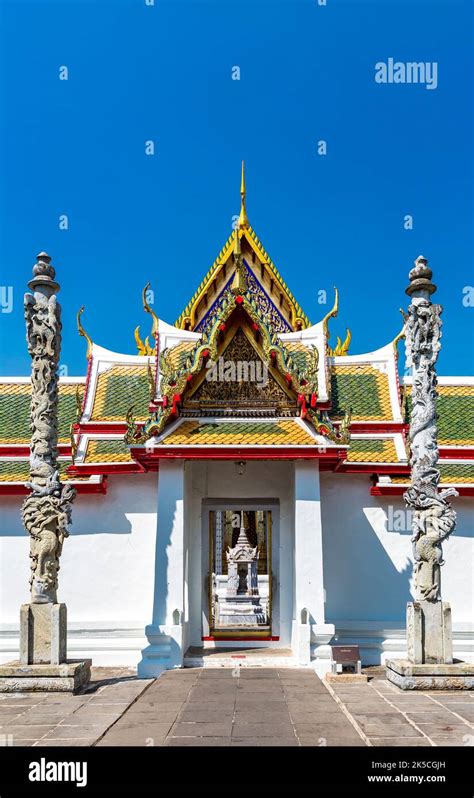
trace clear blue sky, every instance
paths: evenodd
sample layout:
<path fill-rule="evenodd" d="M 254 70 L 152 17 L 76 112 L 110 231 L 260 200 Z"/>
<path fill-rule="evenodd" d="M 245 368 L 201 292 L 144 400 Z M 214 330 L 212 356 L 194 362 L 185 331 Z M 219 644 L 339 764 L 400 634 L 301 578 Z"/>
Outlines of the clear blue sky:
<path fill-rule="evenodd" d="M 328 309 L 317 304 L 317 291 L 325 288 L 332 302 L 332 285 L 340 287 L 340 313 L 331 330 L 342 335 L 347 324 L 353 332 L 352 354 L 381 347 L 399 331 L 408 270 L 419 253 L 429 258 L 439 290 L 435 298 L 444 305 L 444 333 L 439 374 L 465 374 L 473 371 L 468 356 L 474 310 L 463 306 L 463 287 L 473 285 L 472 182 L 472 4 L 461 0 L 378 0 L 370 2 L 328 0 L 322 8 L 316 0 L 189 1 L 102 0 L 71 2 L 1 0 L 1 285 L 13 286 L 13 312 L 0 314 L 2 374 L 28 375 L 30 364 L 25 345 L 22 299 L 37 251 L 48 250 L 58 271 L 64 325 L 62 358 L 72 376 L 86 373 L 85 342 L 76 334 L 75 313 L 85 304 L 84 325 L 96 342 L 114 351 L 135 352 L 133 330 L 138 323 L 148 332 L 149 318 L 141 311 L 141 288 L 149 279 L 156 290 L 156 313 L 173 324 L 222 246 L 239 211 L 240 159 L 246 158 L 249 219 L 277 267 L 312 321 L 318 321 Z M 438 86 L 375 83 L 375 63 L 389 60 L 438 62 Z M 145 156 L 145 140 L 155 140 L 155 156 Z M 327 156 L 317 155 L 317 140 L 327 141 Z M 59 230 L 59 215 L 68 215 L 69 230 Z M 68 66 L 69 80 L 59 81 L 59 66 Z M 406 214 L 413 215 L 413 230 L 403 229 Z M 241 80 L 232 80 L 232 66 L 240 66 Z"/>

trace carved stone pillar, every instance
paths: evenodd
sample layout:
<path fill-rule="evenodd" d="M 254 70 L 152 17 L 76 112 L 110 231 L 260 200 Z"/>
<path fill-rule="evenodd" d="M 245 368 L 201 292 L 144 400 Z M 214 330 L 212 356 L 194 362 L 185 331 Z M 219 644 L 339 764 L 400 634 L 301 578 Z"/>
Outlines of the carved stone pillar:
<path fill-rule="evenodd" d="M 61 342 L 61 308 L 55 296 L 60 287 L 54 280 L 55 272 L 46 253 L 41 253 L 33 269 L 34 278 L 28 284 L 34 293 L 25 295 L 25 313 L 28 350 L 32 358 L 30 423 L 31 427 L 30 471 L 30 494 L 25 500 L 22 510 L 23 523 L 30 536 L 30 549 L 31 571 L 30 583 L 32 604 L 57 603 L 58 570 L 63 541 L 68 536 L 67 525 L 71 518 L 71 509 L 76 492 L 73 486 L 61 484 L 57 460 L 58 370 Z"/>
<path fill-rule="evenodd" d="M 25 294 L 25 313 L 28 349 L 32 359 L 31 384 L 31 409 L 30 480 L 27 484 L 31 491 L 23 504 L 22 511 L 23 523 L 30 537 L 31 602 L 22 606 L 20 614 L 20 662 L 0 667 L 0 690 L 73 690 L 87 682 L 90 677 L 90 659 L 80 663 L 68 663 L 66 658 L 67 618 L 65 604 L 58 604 L 57 597 L 59 562 L 64 540 L 68 535 L 67 526 L 71 519 L 71 508 L 76 492 L 73 486 L 61 483 L 57 459 L 58 425 L 58 370 L 61 342 L 61 310 L 55 294 L 59 289 L 49 255 L 41 252 L 33 269 L 33 278 L 28 284 L 33 293 Z"/>
<path fill-rule="evenodd" d="M 410 283 L 406 291 L 411 300 L 405 320 L 406 358 L 407 364 L 412 370 L 411 410 L 409 435 L 410 449 L 411 484 L 404 495 L 406 505 L 412 513 L 412 544 L 413 548 L 415 601 L 407 604 L 407 661 L 387 661 L 387 677 L 404 689 L 461 688 L 474 686 L 474 668 L 463 663 L 453 665 L 450 605 L 441 601 L 441 567 L 444 563 L 441 543 L 455 530 L 456 513 L 446 498 L 459 495 L 453 488 L 443 490 L 439 489 L 440 471 L 436 466 L 439 458 L 436 419 L 437 382 L 435 365 L 440 348 L 442 306 L 431 303 L 431 296 L 437 289 L 431 281 L 432 273 L 425 258 L 420 256 L 409 274 Z"/>

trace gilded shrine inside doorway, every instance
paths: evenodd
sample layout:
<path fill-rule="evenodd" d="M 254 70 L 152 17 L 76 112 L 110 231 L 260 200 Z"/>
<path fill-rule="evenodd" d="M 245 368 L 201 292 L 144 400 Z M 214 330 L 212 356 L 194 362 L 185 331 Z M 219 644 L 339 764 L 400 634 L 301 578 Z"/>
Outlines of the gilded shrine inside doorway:
<path fill-rule="evenodd" d="M 272 586 L 271 545 L 272 511 L 264 509 L 246 510 L 226 509 L 209 511 L 209 603 L 210 635 L 216 638 L 254 637 L 271 636 L 272 616 Z"/>

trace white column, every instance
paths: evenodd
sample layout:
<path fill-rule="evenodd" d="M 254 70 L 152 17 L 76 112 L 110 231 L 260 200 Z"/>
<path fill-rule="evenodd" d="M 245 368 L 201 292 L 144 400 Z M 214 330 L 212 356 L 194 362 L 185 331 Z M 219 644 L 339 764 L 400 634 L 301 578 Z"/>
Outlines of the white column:
<path fill-rule="evenodd" d="M 294 608 L 292 636 L 292 647 L 301 664 L 310 664 L 312 656 L 315 660 L 314 664 L 318 672 L 325 673 L 329 668 L 329 641 L 334 634 L 334 625 L 325 623 L 322 526 L 319 469 L 318 461 L 302 461 L 295 461 L 294 499 L 295 503 L 294 514 L 295 524 L 294 541 Z"/>
<path fill-rule="evenodd" d="M 157 528 L 155 556 L 155 582 L 152 624 L 146 627 L 145 632 L 150 644 L 142 653 L 142 659 L 138 666 L 138 677 L 145 678 L 159 675 L 163 670 L 181 666 L 184 654 L 183 647 L 183 623 L 186 615 L 185 610 L 185 525 L 184 521 L 185 507 L 185 463 L 181 460 L 172 461 L 161 460 L 159 466 L 157 515 Z"/>

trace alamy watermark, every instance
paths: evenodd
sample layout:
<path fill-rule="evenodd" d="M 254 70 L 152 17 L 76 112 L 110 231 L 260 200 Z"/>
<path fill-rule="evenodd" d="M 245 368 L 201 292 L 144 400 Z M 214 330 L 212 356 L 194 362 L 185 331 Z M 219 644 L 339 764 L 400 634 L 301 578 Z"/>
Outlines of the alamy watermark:
<path fill-rule="evenodd" d="M 264 388 L 268 383 L 268 369 L 262 361 L 258 360 L 254 361 L 240 360 L 226 360 L 220 356 L 217 361 L 210 360 L 206 364 L 207 371 L 206 380 L 210 382 L 252 382 L 256 384 L 259 389 Z"/>
<path fill-rule="evenodd" d="M 45 757 L 41 757 L 38 761 L 32 761 L 29 765 L 29 781 L 34 782 L 75 782 L 77 787 L 83 787 L 87 786 L 87 762 L 83 761 L 79 761 L 73 762 L 69 761 L 48 761 Z"/>
<path fill-rule="evenodd" d="M 374 78 L 376 83 L 417 84 L 424 84 L 427 90 L 433 90 L 437 88 L 438 84 L 438 62 L 409 62 L 395 61 L 392 57 L 388 57 L 387 62 L 377 62 L 375 65 L 375 74 Z"/>
<path fill-rule="evenodd" d="M 7 314 L 13 311 L 13 286 L 0 286 L 0 312 Z"/>

